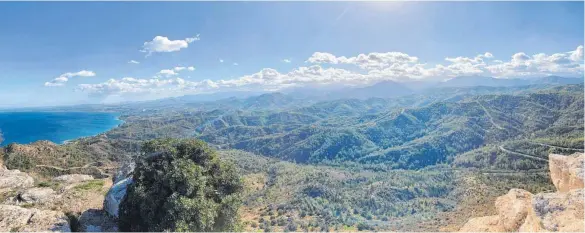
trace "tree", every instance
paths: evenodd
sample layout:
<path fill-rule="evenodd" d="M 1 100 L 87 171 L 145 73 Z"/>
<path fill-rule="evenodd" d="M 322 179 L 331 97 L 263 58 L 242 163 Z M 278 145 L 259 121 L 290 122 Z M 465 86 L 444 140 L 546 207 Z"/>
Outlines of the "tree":
<path fill-rule="evenodd" d="M 133 176 L 133 182 L 128 188 L 127 193 L 120 205 L 120 217 L 119 226 L 121 231 L 190 231 L 194 232 L 211 231 L 234 231 L 239 228 L 237 211 L 241 203 L 242 184 L 233 165 L 220 161 L 214 150 L 209 147 L 203 141 L 192 139 L 188 140 L 158 139 L 143 144 L 143 154 L 137 161 Z"/>

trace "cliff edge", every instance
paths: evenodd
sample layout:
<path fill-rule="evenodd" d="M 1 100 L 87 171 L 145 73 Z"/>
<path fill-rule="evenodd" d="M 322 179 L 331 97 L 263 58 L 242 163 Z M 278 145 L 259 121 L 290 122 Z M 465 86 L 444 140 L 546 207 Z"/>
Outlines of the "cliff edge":
<path fill-rule="evenodd" d="M 495 204 L 497 215 L 474 218 L 469 219 L 467 223 L 460 229 L 460 232 L 550 232 L 554 231 L 565 232 L 585 232 L 584 207 L 584 184 L 583 180 L 585 173 L 584 165 L 585 159 L 585 154 L 580 153 L 567 156 L 554 154 L 549 155 L 549 165 L 551 180 L 557 190 L 553 193 L 545 193 L 531 194 L 530 192 L 520 189 L 512 189 L 505 195 L 498 197 Z"/>

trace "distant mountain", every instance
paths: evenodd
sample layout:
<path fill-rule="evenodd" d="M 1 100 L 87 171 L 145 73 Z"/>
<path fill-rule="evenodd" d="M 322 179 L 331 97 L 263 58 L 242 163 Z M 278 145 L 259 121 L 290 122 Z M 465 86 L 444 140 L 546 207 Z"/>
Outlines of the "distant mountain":
<path fill-rule="evenodd" d="M 207 94 L 187 95 L 175 98 L 178 99 L 184 102 L 203 102 L 220 100 L 229 98 L 233 97 L 238 98 L 246 98 L 266 93 L 267 92 L 241 91 L 232 91 L 228 92 L 220 92 Z"/>
<path fill-rule="evenodd" d="M 412 94 L 415 92 L 403 84 L 397 82 L 391 81 L 383 81 L 370 86 L 358 88 L 349 88 L 333 92 L 328 95 L 332 99 L 348 99 L 353 98 L 357 99 L 380 98 L 392 98 Z"/>
<path fill-rule="evenodd" d="M 579 84 L 584 82 L 583 78 L 571 78 L 555 76 L 547 76 L 549 77 L 537 78 L 539 79 L 529 80 L 534 84 L 556 84 L 560 85 L 573 84 Z"/>
<path fill-rule="evenodd" d="M 292 97 L 278 92 L 273 92 L 247 98 L 244 101 L 244 106 L 247 108 L 259 108 L 274 107 L 278 107 L 285 106 L 294 102 L 296 100 Z"/>
<path fill-rule="evenodd" d="M 518 85 L 525 80 L 515 79 L 499 79 L 491 77 L 477 76 L 461 76 L 453 78 L 444 81 L 439 83 L 437 87 L 462 87 L 483 86 L 513 86 Z"/>
<path fill-rule="evenodd" d="M 461 87 L 484 86 L 489 86 L 500 87 L 513 86 L 536 85 L 555 85 L 576 84 L 583 83 L 583 79 L 579 78 L 570 78 L 555 76 L 551 76 L 539 78 L 525 78 L 527 79 L 513 78 L 508 79 L 506 78 L 498 78 L 479 76 L 460 76 L 441 82 L 436 86 L 441 87 Z"/>

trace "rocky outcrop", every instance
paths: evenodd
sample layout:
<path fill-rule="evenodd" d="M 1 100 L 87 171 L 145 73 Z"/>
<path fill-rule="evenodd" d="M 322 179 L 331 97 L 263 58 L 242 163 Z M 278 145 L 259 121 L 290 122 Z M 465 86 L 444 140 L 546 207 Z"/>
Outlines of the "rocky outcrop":
<path fill-rule="evenodd" d="M 25 188 L 32 187 L 34 183 L 34 179 L 26 173 L 21 172 L 18 170 L 9 170 L 5 167 L 0 167 L 0 194 L 14 189 L 21 188 Z"/>
<path fill-rule="evenodd" d="M 550 171 L 551 179 L 553 183 L 559 192 L 567 192 L 573 189 L 580 189 L 584 188 L 584 182 L 585 170 L 583 161 L 585 161 L 585 154 L 576 155 L 572 156 L 566 156 L 554 154 L 549 155 L 549 167 Z"/>
<path fill-rule="evenodd" d="M 133 181 L 131 177 L 127 177 L 129 178 L 124 179 L 113 185 L 105 196 L 103 208 L 109 215 L 115 218 L 119 218 L 119 206 L 122 200 L 126 194 L 128 185 L 130 185 Z"/>
<path fill-rule="evenodd" d="M 584 189 L 574 189 L 566 193 L 543 193 L 535 195 L 533 199 L 532 207 L 534 211 L 534 217 L 533 226 L 525 226 L 526 229 L 536 229 L 540 231 L 578 232 L 584 232 L 584 200 Z"/>
<path fill-rule="evenodd" d="M 79 227 L 78 231 L 83 232 L 117 232 L 118 230 L 117 223 L 113 219 L 108 216 L 101 210 L 94 209 L 90 209 L 81 214 L 79 218 Z"/>
<path fill-rule="evenodd" d="M 66 216 L 62 212 L 47 210 L 40 210 L 32 208 L 29 209 L 11 205 L 0 205 L 0 231 L 5 232 L 13 231 L 28 232 L 51 231 L 72 232 Z"/>
<path fill-rule="evenodd" d="M 496 211 L 497 209 L 499 220 L 500 218 L 499 224 L 503 229 L 505 231 L 509 232 L 518 229 L 525 219 L 531 209 L 532 194 L 530 192 L 520 189 L 511 189 L 506 195 L 498 197 L 496 200 Z"/>
<path fill-rule="evenodd" d="M 77 183 L 89 180 L 93 180 L 95 178 L 94 177 L 90 175 L 78 174 L 69 174 L 67 175 L 63 175 L 53 178 L 53 181 L 71 184 L 73 183 Z"/>
<path fill-rule="evenodd" d="M 7 203 L 18 205 L 23 204 L 44 203 L 52 200 L 57 197 L 56 193 L 53 189 L 49 188 L 41 187 L 36 187 L 34 188 L 27 189 L 20 192 L 15 196 L 7 200 Z"/>
<path fill-rule="evenodd" d="M 495 203 L 498 215 L 475 218 L 470 219 L 459 231 L 464 232 L 511 232 L 515 231 L 526 232 L 583 232 L 585 227 L 584 212 L 583 165 L 585 158 L 585 154 L 576 154 L 571 156 L 551 155 L 549 164 L 552 182 L 558 190 L 554 193 L 541 193 L 533 195 L 527 191 L 519 189 L 512 189 L 506 195 L 498 197 Z"/>
<path fill-rule="evenodd" d="M 119 206 L 122 200 L 126 194 L 127 188 L 133 181 L 131 177 L 135 167 L 135 162 L 125 162 L 120 168 L 116 174 L 113 179 L 114 184 L 107 193 L 104 200 L 103 209 L 107 213 L 112 217 L 117 219 L 119 216 Z"/>

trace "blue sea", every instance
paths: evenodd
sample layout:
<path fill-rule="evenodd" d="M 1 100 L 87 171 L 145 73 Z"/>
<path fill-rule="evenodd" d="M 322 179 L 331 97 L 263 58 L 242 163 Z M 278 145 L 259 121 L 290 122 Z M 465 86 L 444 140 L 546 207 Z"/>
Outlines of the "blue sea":
<path fill-rule="evenodd" d="M 93 136 L 107 131 L 117 126 L 122 123 L 117 114 L 111 113 L 79 112 L 0 112 L 0 127 L 4 140 L 1 145 L 5 145 L 14 142 L 22 144 L 34 142 L 40 140 L 48 140 L 58 144 L 63 143 L 68 140 L 76 139 L 82 137 Z"/>

